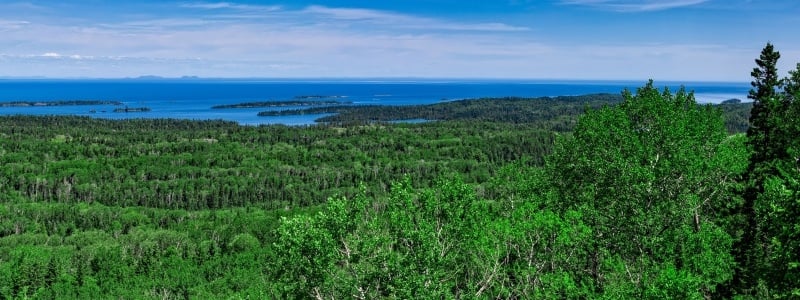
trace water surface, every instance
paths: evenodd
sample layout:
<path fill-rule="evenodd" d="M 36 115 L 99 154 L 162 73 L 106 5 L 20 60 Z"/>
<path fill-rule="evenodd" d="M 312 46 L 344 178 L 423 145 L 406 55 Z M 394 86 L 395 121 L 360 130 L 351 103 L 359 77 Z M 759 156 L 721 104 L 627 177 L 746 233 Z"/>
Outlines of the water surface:
<path fill-rule="evenodd" d="M 355 105 L 413 105 L 482 97 L 503 97 L 507 96 L 530 97 L 576 95 L 595 93 L 619 93 L 624 89 L 634 90 L 646 82 L 616 81 L 469 80 L 256 80 L 246 79 L 236 80 L 214 79 L 182 80 L 132 80 L 0 80 L 0 102 L 17 101 L 104 100 L 122 101 L 127 107 L 150 107 L 151 112 L 114 113 L 115 106 L 109 105 L 43 107 L 0 107 L 0 115 L 26 114 L 31 115 L 74 115 L 113 119 L 140 118 L 220 119 L 247 125 L 270 124 L 302 125 L 313 124 L 314 120 L 325 115 L 310 115 L 263 117 L 256 116 L 260 111 L 304 108 L 300 106 L 230 109 L 211 109 L 212 106 L 257 101 L 287 101 L 306 96 L 326 96 Z M 684 83 L 687 89 L 694 90 L 699 103 L 716 103 L 733 98 L 745 100 L 750 86 L 746 83 L 714 83 L 691 82 Z M 677 90 L 681 83 L 669 82 L 656 82 L 656 86 Z"/>

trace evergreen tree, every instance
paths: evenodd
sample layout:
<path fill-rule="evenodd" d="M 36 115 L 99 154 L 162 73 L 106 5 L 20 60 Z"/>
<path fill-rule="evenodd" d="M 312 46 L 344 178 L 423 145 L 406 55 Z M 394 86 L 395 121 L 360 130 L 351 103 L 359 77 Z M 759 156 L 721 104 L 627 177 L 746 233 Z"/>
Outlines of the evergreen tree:
<path fill-rule="evenodd" d="M 795 210 L 798 192 L 796 183 L 798 179 L 796 154 L 798 143 L 797 137 L 800 132 L 798 124 L 798 105 L 796 99 L 800 85 L 800 64 L 797 70 L 789 72 L 790 76 L 779 80 L 776 67 L 780 54 L 768 43 L 756 61 L 757 66 L 751 73 L 754 79 L 749 96 L 754 102 L 751 112 L 750 127 L 747 132 L 748 144 L 751 154 L 748 164 L 748 170 L 745 176 L 742 214 L 746 221 L 743 236 L 736 248 L 736 258 L 740 266 L 735 277 L 740 293 L 752 294 L 756 291 L 765 291 L 774 296 L 786 296 L 793 292 L 791 278 L 797 275 L 797 257 L 786 252 L 796 252 L 797 243 L 793 241 L 796 237 L 798 218 Z"/>
<path fill-rule="evenodd" d="M 785 116 L 783 122 L 785 129 L 785 137 L 787 141 L 787 156 L 785 161 L 789 164 L 788 169 L 792 164 L 796 168 L 800 168 L 800 157 L 798 157 L 800 149 L 800 139 L 796 138 L 800 135 L 800 63 L 796 63 L 796 70 L 789 71 L 789 76 L 783 79 L 784 97 L 786 104 L 784 111 Z"/>
<path fill-rule="evenodd" d="M 767 43 L 756 62 L 757 67 L 752 70 L 751 75 L 753 79 L 748 97 L 753 100 L 750 118 L 750 126 L 747 132 L 747 144 L 751 153 L 747 172 L 743 178 L 745 186 L 743 194 L 744 203 L 741 212 L 744 219 L 744 232 L 734 249 L 734 255 L 739 265 L 734 278 L 734 283 L 740 293 L 751 288 L 756 284 L 758 277 L 755 272 L 764 261 L 758 262 L 756 257 L 761 257 L 758 253 L 758 244 L 763 241 L 756 214 L 756 200 L 763 191 L 765 163 L 770 157 L 774 157 L 772 141 L 774 128 L 773 124 L 778 102 L 778 89 L 781 82 L 777 73 L 777 63 L 780 56 L 771 43 Z M 762 239 L 759 243 L 759 235 Z"/>
<path fill-rule="evenodd" d="M 789 77 L 784 79 L 784 91 L 786 95 L 796 100 L 800 95 L 800 63 L 797 63 L 795 70 L 789 71 Z"/>
<path fill-rule="evenodd" d="M 789 76 L 783 80 L 783 92 L 778 121 L 778 139 L 782 148 L 778 152 L 782 156 L 774 158 L 773 162 L 769 165 L 773 172 L 765 178 L 763 194 L 758 199 L 761 209 L 756 211 L 760 221 L 764 219 L 765 227 L 765 235 L 770 241 L 767 255 L 768 263 L 765 267 L 764 278 L 771 295 L 778 298 L 800 298 L 800 138 L 800 104 L 800 64 L 797 64 L 797 69 L 789 72 Z"/>
<path fill-rule="evenodd" d="M 773 137 L 773 132 L 776 127 L 774 123 L 780 96 L 778 89 L 780 88 L 781 80 L 778 76 L 777 69 L 777 63 L 780 57 L 780 53 L 776 51 L 771 43 L 767 43 L 761 53 L 760 58 L 755 60 L 757 66 L 751 73 L 753 80 L 751 83 L 753 89 L 750 90 L 748 97 L 753 100 L 753 105 L 750 118 L 750 127 L 747 132 L 749 140 L 748 144 L 753 152 L 751 167 L 752 168 L 774 156 L 776 148 L 770 139 Z"/>
<path fill-rule="evenodd" d="M 734 247 L 734 256 L 739 266 L 736 271 L 733 282 L 738 292 L 743 292 L 754 286 L 758 278 L 754 273 L 759 265 L 756 261 L 754 250 L 758 248 L 756 240 L 759 232 L 756 228 L 758 224 L 756 216 L 755 203 L 758 196 L 763 190 L 763 177 L 756 170 L 762 168 L 763 163 L 769 156 L 769 141 L 771 130 L 770 121 L 778 94 L 777 89 L 780 83 L 777 66 L 780 53 L 776 51 L 771 43 L 767 43 L 759 58 L 755 60 L 757 66 L 750 73 L 754 80 L 750 83 L 753 87 L 747 97 L 753 100 L 753 107 L 750 111 L 750 126 L 747 130 L 747 145 L 751 152 L 747 172 L 743 178 L 745 186 L 743 194 L 744 201 L 741 212 L 745 223 L 743 227 L 745 231 L 742 237 Z"/>

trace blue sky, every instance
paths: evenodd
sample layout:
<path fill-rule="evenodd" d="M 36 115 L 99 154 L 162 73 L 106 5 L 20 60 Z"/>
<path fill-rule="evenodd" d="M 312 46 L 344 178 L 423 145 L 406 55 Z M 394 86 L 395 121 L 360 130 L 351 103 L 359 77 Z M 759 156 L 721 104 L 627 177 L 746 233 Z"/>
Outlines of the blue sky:
<path fill-rule="evenodd" d="M 711 81 L 747 81 L 755 59 L 766 42 L 772 42 L 782 54 L 780 67 L 782 75 L 800 61 L 800 39 L 795 29 L 800 27 L 800 0 L 389 0 L 263 1 L 116 1 L 94 0 L 70 1 L 10 1 L 0 2 L 0 77 L 134 77 L 139 75 L 222 77 L 393 77 L 575 79 Z"/>

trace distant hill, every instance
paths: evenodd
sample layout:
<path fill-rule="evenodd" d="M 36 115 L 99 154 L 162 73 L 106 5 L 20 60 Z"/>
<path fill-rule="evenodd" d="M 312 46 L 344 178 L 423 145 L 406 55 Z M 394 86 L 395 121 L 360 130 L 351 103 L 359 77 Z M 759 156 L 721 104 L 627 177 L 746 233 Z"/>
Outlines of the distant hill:
<path fill-rule="evenodd" d="M 738 104 L 742 103 L 741 99 L 733 98 L 721 102 L 721 104 Z"/>
<path fill-rule="evenodd" d="M 537 123 L 549 130 L 562 131 L 571 131 L 576 123 L 579 116 L 589 109 L 596 109 L 621 103 L 624 98 L 619 94 L 603 94 L 571 96 L 527 98 L 517 97 L 487 98 L 449 101 L 426 105 L 395 106 L 363 105 L 336 105 L 332 106 L 260 112 L 258 116 L 283 116 L 313 114 L 332 114 L 316 120 L 317 122 L 336 123 L 358 123 L 403 121 L 407 120 L 448 121 L 452 120 L 515 123 Z M 752 103 L 735 102 L 731 99 L 715 106 L 720 107 L 724 116 L 726 129 L 731 133 L 747 131 L 749 114 Z"/>

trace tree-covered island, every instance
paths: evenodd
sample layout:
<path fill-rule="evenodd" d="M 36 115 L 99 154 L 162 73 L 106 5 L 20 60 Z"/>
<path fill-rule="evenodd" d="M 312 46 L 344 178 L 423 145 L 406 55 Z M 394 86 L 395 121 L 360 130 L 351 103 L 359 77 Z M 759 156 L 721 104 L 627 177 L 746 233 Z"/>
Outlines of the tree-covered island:
<path fill-rule="evenodd" d="M 253 108 L 276 107 L 286 107 L 309 106 L 324 106 L 337 105 L 350 104 L 351 102 L 338 101 L 332 100 L 290 100 L 288 101 L 268 101 L 248 102 L 232 104 L 220 105 L 212 106 L 212 109 L 222 109 L 245 108 Z"/>
<path fill-rule="evenodd" d="M 62 100 L 58 101 L 16 101 L 0 102 L 0 107 L 42 107 L 65 106 L 71 106 L 94 105 L 112 105 L 116 106 L 123 105 L 123 103 L 119 101 L 99 100 Z"/>

